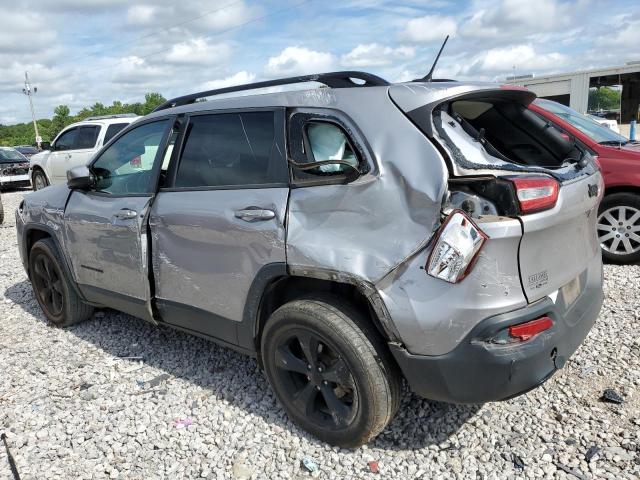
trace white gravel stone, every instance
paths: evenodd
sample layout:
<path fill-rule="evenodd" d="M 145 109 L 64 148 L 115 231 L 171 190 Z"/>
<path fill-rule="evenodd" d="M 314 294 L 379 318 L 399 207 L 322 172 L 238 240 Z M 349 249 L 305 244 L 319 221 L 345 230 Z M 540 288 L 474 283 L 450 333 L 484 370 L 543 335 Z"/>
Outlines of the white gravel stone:
<path fill-rule="evenodd" d="M 254 360 L 193 336 L 154 326 L 113 310 L 98 311 L 89 322 L 64 330 L 49 326 L 39 308 L 18 256 L 13 212 L 26 191 L 2 193 L 7 222 L 0 226 L 0 432 L 4 432 L 23 479 L 90 478 L 151 479 L 155 478 L 348 479 L 399 478 L 447 479 L 572 478 L 556 466 L 559 462 L 589 478 L 638 479 L 640 470 L 640 266 L 605 266 L 605 303 L 600 317 L 585 343 L 561 371 L 540 388 L 507 402 L 467 406 L 438 404 L 407 394 L 395 419 L 382 434 L 365 448 L 346 450 L 328 446 L 295 427 L 282 410 Z M 623 405 L 600 403 L 599 398 L 605 388 L 613 388 L 626 399 Z M 12 478 L 4 449 L 0 444 L 0 480 Z M 301 458 L 309 456 L 319 465 L 312 475 L 300 466 Z M 149 391 L 144 382 L 166 373 L 170 378 Z M 592 444 L 603 449 L 589 464 L 583 457 Z M 379 461 L 380 475 L 371 474 L 367 461 Z M 512 455 L 521 457 L 525 465 L 522 471 L 515 468 Z M 178 429 L 177 420 L 191 420 L 194 424 Z"/>

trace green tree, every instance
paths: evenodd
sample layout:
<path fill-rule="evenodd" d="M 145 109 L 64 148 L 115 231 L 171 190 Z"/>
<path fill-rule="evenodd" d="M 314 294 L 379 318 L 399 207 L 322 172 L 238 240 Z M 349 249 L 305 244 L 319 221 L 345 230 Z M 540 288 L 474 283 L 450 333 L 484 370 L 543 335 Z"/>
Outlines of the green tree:
<path fill-rule="evenodd" d="M 152 111 L 158 106 L 167 101 L 161 94 L 156 92 L 155 92 L 145 94 L 145 102 L 143 105 L 143 115 L 146 115 Z"/>
<path fill-rule="evenodd" d="M 56 106 L 52 119 L 43 119 L 37 120 L 39 131 L 45 142 L 51 142 L 62 129 L 70 124 L 84 119 L 91 116 L 96 116 L 114 114 L 132 113 L 138 115 L 145 115 L 167 100 L 159 93 L 151 92 L 144 95 L 144 102 L 126 103 L 115 99 L 110 106 L 97 102 L 91 106 L 80 109 L 76 115 L 72 115 L 68 106 L 64 105 Z M 0 145 L 11 146 L 35 143 L 35 136 L 32 122 L 26 122 L 21 124 L 11 125 L 0 125 Z"/>
<path fill-rule="evenodd" d="M 620 108 L 621 93 L 619 90 L 615 90 L 609 87 L 600 87 L 600 88 L 589 89 L 588 108 L 589 111 L 606 110 L 611 110 Z"/>
<path fill-rule="evenodd" d="M 64 105 L 60 105 L 54 108 L 54 116 L 52 119 L 51 125 L 48 132 L 51 138 L 54 138 L 62 129 L 74 121 L 70 114 L 70 110 L 68 106 Z"/>

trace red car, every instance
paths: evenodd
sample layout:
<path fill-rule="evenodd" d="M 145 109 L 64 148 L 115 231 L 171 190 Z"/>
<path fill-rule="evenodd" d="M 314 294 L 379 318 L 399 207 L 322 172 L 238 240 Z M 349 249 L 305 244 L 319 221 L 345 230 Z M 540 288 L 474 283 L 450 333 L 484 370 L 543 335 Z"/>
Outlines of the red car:
<path fill-rule="evenodd" d="M 600 206 L 597 228 L 604 258 L 615 263 L 632 263 L 640 261 L 640 142 L 631 141 L 608 128 L 569 108 L 556 102 L 544 99 L 537 99 L 528 107 L 551 123 L 570 138 L 587 146 L 597 155 L 605 179 L 605 196 Z"/>

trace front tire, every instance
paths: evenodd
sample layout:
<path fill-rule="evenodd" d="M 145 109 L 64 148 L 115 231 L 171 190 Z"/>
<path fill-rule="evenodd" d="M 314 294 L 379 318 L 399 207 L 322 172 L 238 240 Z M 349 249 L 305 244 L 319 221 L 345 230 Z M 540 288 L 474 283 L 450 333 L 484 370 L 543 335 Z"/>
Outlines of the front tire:
<path fill-rule="evenodd" d="M 67 327 L 88 319 L 93 314 L 93 307 L 82 302 L 66 275 L 63 266 L 63 261 L 52 239 L 46 238 L 36 242 L 31 249 L 29 257 L 29 273 L 36 298 L 45 315 L 50 322 L 59 327 Z"/>
<path fill-rule="evenodd" d="M 45 175 L 43 171 L 39 168 L 33 172 L 32 177 L 32 186 L 34 191 L 40 190 L 48 186 L 49 184 Z"/>
<path fill-rule="evenodd" d="M 605 197 L 600 204 L 597 225 L 597 232 L 604 259 L 610 262 L 620 264 L 634 263 L 640 261 L 640 196 L 632 193 L 615 193 Z"/>
<path fill-rule="evenodd" d="M 262 358 L 266 374 L 277 397 L 292 421 L 305 430 L 329 444 L 350 448 L 362 445 L 380 433 L 396 413 L 402 392 L 401 376 L 380 336 L 370 322 L 348 306 L 333 297 L 295 300 L 284 305 L 274 312 L 268 321 L 262 336 Z"/>

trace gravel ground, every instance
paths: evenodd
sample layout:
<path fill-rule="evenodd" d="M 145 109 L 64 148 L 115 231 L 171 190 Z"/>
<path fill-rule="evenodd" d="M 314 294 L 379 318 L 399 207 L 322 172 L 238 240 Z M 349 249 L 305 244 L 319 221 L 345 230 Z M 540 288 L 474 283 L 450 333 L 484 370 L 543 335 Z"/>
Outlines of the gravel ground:
<path fill-rule="evenodd" d="M 0 231 L 0 430 L 4 432 L 22 478 L 130 478 L 404 478 L 640 478 L 640 266 L 605 266 L 606 298 L 602 314 L 587 340 L 562 371 L 536 391 L 506 402 L 472 406 L 454 406 L 429 402 L 407 393 L 397 416 L 385 432 L 367 446 L 352 451 L 329 447 L 296 428 L 284 415 L 255 361 L 193 336 L 154 326 L 111 310 L 97 312 L 92 320 L 66 331 L 48 326 L 38 306 L 17 255 L 13 213 L 24 192 L 2 194 L 8 216 Z M 599 397 L 605 388 L 613 388 L 625 398 L 621 405 L 600 402 Z M 5 450 L 0 444 L 0 478 L 12 478 Z M 318 469 L 311 474 L 300 463 L 306 456 L 314 461 Z M 592 445 L 601 449 L 588 463 L 585 455 Z M 369 461 L 378 461 L 379 474 L 370 472 Z"/>

